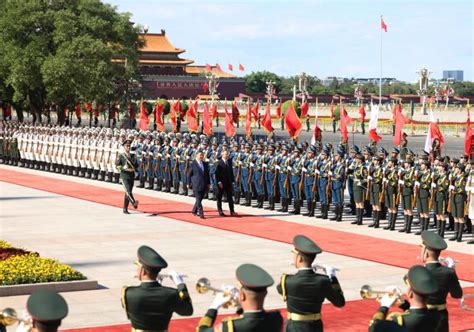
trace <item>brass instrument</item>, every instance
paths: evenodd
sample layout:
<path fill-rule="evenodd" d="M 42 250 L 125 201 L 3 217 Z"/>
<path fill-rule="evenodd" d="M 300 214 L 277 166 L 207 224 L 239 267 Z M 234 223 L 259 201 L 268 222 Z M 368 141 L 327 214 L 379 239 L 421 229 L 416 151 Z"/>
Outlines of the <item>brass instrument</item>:
<path fill-rule="evenodd" d="M 397 287 L 393 287 L 393 289 L 391 290 L 386 291 L 374 290 L 368 285 L 363 285 L 360 290 L 360 294 L 362 299 L 375 299 L 379 301 L 383 296 L 387 294 L 392 297 L 396 297 L 396 302 L 401 302 L 402 300 L 402 294 L 401 290 Z"/>
<path fill-rule="evenodd" d="M 12 325 L 16 323 L 21 324 L 22 322 L 27 331 L 31 331 L 32 327 L 32 320 L 31 318 L 25 319 L 19 318 L 17 312 L 12 308 L 4 308 L 0 314 L 0 325 L 8 326 Z"/>
<path fill-rule="evenodd" d="M 240 307 L 239 301 L 239 297 L 240 291 L 236 287 L 230 286 L 229 287 L 225 286 L 221 289 L 213 287 L 210 282 L 210 280 L 204 277 L 199 279 L 196 284 L 196 291 L 200 294 L 204 294 L 211 291 L 215 294 L 218 293 L 222 293 L 226 296 L 230 296 L 230 300 L 222 306 L 223 308 L 236 307 Z"/>

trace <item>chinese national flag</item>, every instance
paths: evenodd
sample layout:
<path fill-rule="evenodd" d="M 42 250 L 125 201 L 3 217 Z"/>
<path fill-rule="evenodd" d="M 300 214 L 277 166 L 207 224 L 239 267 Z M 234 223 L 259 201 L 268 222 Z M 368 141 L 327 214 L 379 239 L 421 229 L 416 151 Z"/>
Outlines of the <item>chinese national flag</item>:
<path fill-rule="evenodd" d="M 75 109 L 76 117 L 79 118 L 81 117 L 81 112 L 82 110 L 80 102 L 79 104 L 77 104 Z"/>
<path fill-rule="evenodd" d="M 285 123 L 287 127 L 287 129 L 291 138 L 296 138 L 298 137 L 301 130 L 302 126 L 301 122 L 297 114 L 294 109 L 293 104 L 294 103 L 290 103 L 285 115 Z"/>
<path fill-rule="evenodd" d="M 301 117 L 302 119 L 306 117 L 308 113 L 309 107 L 308 103 L 305 101 L 301 106 Z"/>
<path fill-rule="evenodd" d="M 206 71 L 211 71 L 212 69 L 210 65 L 206 63 L 205 67 Z"/>
<path fill-rule="evenodd" d="M 399 104 L 396 111 L 395 120 L 395 133 L 393 141 L 394 146 L 395 145 L 400 145 L 401 140 L 403 132 L 403 129 L 404 125 L 410 123 L 410 120 L 406 118 L 403 114 L 402 110 L 402 106 L 403 105 Z"/>
<path fill-rule="evenodd" d="M 381 20 L 381 29 L 385 31 L 386 33 L 388 28 L 387 26 L 382 17 Z"/>
<path fill-rule="evenodd" d="M 470 119 L 470 112 L 468 107 L 468 115 L 466 125 L 465 141 L 464 154 L 470 156 L 471 156 L 471 152 L 472 136 L 472 131 Z"/>
<path fill-rule="evenodd" d="M 278 119 L 281 119 L 281 109 L 282 107 L 280 102 L 276 109 L 276 115 Z"/>
<path fill-rule="evenodd" d="M 207 82 L 206 81 L 203 85 L 203 91 L 204 93 L 208 93 L 209 89 L 209 86 Z"/>
<path fill-rule="evenodd" d="M 272 126 L 272 122 L 270 110 L 270 105 L 271 104 L 267 103 L 266 110 L 265 114 L 261 122 L 261 124 L 265 130 L 269 133 L 273 132 L 274 130 Z"/>
<path fill-rule="evenodd" d="M 346 143 L 347 143 L 348 139 L 348 132 L 347 128 L 348 124 L 352 122 L 353 120 L 347 113 L 347 112 L 341 103 L 341 116 L 340 118 L 341 126 L 340 130 L 343 137 L 343 142 Z"/>
<path fill-rule="evenodd" d="M 365 120 L 366 115 L 365 108 L 363 103 L 362 102 L 359 109 L 360 121 L 362 122 L 366 121 Z"/>
<path fill-rule="evenodd" d="M 180 101 L 178 100 L 173 104 L 171 112 L 171 116 L 170 116 L 173 129 L 173 132 L 176 132 L 177 126 L 177 117 L 180 113 Z"/>
<path fill-rule="evenodd" d="M 232 116 L 234 123 L 238 124 L 240 114 L 239 109 L 238 109 L 236 101 L 234 101 L 232 105 Z"/>
<path fill-rule="evenodd" d="M 217 69 L 215 70 L 221 71 L 222 71 L 222 70 L 219 64 L 216 64 L 215 68 Z"/>
<path fill-rule="evenodd" d="M 333 119 L 334 119 L 334 102 L 332 99 L 330 106 L 330 118 Z"/>
<path fill-rule="evenodd" d="M 164 106 L 164 104 L 159 103 L 155 105 L 155 122 L 157 126 L 157 130 L 161 132 L 165 131 L 165 127 L 164 126 L 162 117 Z"/>
<path fill-rule="evenodd" d="M 139 128 L 140 129 L 145 131 L 148 130 L 150 121 L 147 114 L 145 106 L 143 101 L 142 100 L 140 107 L 140 117 L 138 126 Z"/>
<path fill-rule="evenodd" d="M 250 103 L 248 102 L 247 106 L 246 119 L 246 123 L 245 127 L 246 137 L 251 137 L 251 123 L 252 125 L 251 114 Z"/>
<path fill-rule="evenodd" d="M 228 64 L 228 69 L 229 71 L 233 71 L 233 65 L 232 64 Z"/>
<path fill-rule="evenodd" d="M 244 70 L 245 72 L 245 69 L 243 65 L 241 64 L 239 64 L 239 70 L 243 72 Z"/>
<path fill-rule="evenodd" d="M 203 133 L 206 135 L 211 135 L 213 134 L 212 125 L 212 119 L 210 115 L 209 108 L 207 103 L 206 101 L 204 105 L 203 118 Z"/>
<path fill-rule="evenodd" d="M 236 132 L 233 121 L 232 113 L 228 113 L 227 108 L 227 102 L 224 106 L 225 116 L 225 132 L 227 137 L 231 137 L 235 136 Z"/>
<path fill-rule="evenodd" d="M 259 103 L 257 100 L 257 102 L 252 109 L 251 112 L 253 115 L 255 121 L 258 121 L 259 109 Z"/>
<path fill-rule="evenodd" d="M 92 103 L 88 102 L 87 104 L 86 102 L 86 111 L 90 113 L 92 110 Z"/>
<path fill-rule="evenodd" d="M 198 103 L 196 100 L 194 103 L 190 103 L 190 105 L 189 109 L 187 113 L 187 120 L 188 130 L 192 132 L 197 132 L 198 130 L 197 115 L 197 107 Z"/>
<path fill-rule="evenodd" d="M 214 102 L 211 108 L 211 111 L 212 119 L 216 119 L 218 115 L 217 108 L 217 104 L 215 103 Z"/>

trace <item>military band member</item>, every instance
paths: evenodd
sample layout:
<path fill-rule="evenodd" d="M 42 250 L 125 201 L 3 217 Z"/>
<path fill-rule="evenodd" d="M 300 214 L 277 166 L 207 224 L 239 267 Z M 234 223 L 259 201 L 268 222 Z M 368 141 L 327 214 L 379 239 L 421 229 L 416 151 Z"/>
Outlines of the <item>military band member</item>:
<path fill-rule="evenodd" d="M 439 312 L 439 322 L 437 326 L 436 332 L 445 332 L 449 331 L 448 314 L 446 302 L 447 295 L 450 294 L 452 298 L 462 298 L 463 292 L 454 268 L 454 261 L 451 259 L 447 259 L 441 263 L 440 258 L 441 251 L 446 249 L 447 245 L 443 238 L 436 233 L 428 231 L 423 231 L 421 235 L 422 240 L 421 249 L 421 258 L 427 269 L 431 272 L 439 287 L 439 291 L 428 297 L 427 308 Z"/>
<path fill-rule="evenodd" d="M 288 317 L 286 331 L 323 331 L 323 324 L 321 315 L 322 303 L 327 299 L 337 307 L 343 307 L 345 304 L 345 299 L 341 288 L 336 276 L 336 270 L 329 266 L 322 266 L 325 270 L 325 274 L 319 274 L 312 265 L 317 255 L 323 252 L 321 248 L 313 241 L 309 238 L 303 235 L 296 235 L 293 240 L 294 249 L 293 251 L 293 262 L 298 271 L 295 275 L 283 274 L 277 287 L 277 291 L 283 296 L 283 300 L 287 303 Z"/>
<path fill-rule="evenodd" d="M 413 161 L 408 157 L 404 162 L 404 170 L 400 170 L 401 174 L 401 180 L 398 181 L 401 186 L 401 194 L 402 206 L 404 213 L 404 227 L 399 232 L 411 233 L 411 229 L 413 220 L 413 190 L 415 179 L 415 171 L 413 167 Z"/>
<path fill-rule="evenodd" d="M 398 212 L 398 206 L 396 201 L 398 193 L 398 171 L 397 167 L 398 159 L 392 156 L 389 160 L 386 167 L 384 180 L 385 186 L 385 194 L 384 203 L 388 211 L 388 225 L 383 229 L 394 231 Z"/>
<path fill-rule="evenodd" d="M 452 175 L 452 185 L 449 187 L 451 199 L 450 198 L 451 206 L 451 212 L 455 222 L 454 235 L 448 240 L 453 241 L 461 242 L 464 229 L 464 215 L 465 203 L 466 196 L 465 187 L 466 181 L 464 173 L 465 167 L 463 163 L 458 163 L 455 167 L 454 172 Z"/>
<path fill-rule="evenodd" d="M 133 188 L 136 168 L 138 164 L 135 154 L 130 153 L 131 144 L 131 140 L 126 140 L 123 145 L 124 152 L 120 154 L 116 162 L 116 166 L 119 171 L 120 169 L 120 175 L 125 192 L 124 199 L 123 213 L 129 214 L 128 210 L 128 206 L 130 201 L 135 209 L 138 207 L 138 201 L 134 197 L 132 192 Z"/>
<path fill-rule="evenodd" d="M 63 319 L 68 315 L 68 306 L 64 298 L 59 294 L 54 291 L 46 289 L 40 289 L 29 296 L 26 307 L 28 312 L 32 319 L 32 332 L 53 332 L 58 331 Z"/>
<path fill-rule="evenodd" d="M 168 274 L 172 281 L 176 284 L 177 288 L 164 287 L 161 283 L 162 279 L 159 274 L 161 270 L 167 268 L 168 264 L 155 250 L 147 246 L 141 246 L 137 251 L 138 260 L 136 261 L 138 278 L 142 283 L 138 286 L 124 287 L 122 293 L 122 305 L 132 326 L 132 332 L 147 331 L 167 331 L 169 323 L 174 312 L 182 316 L 189 316 L 193 314 L 193 308 L 192 303 L 182 276 L 175 271 L 170 271 Z"/>
<path fill-rule="evenodd" d="M 404 278 L 407 288 L 406 294 L 409 300 L 410 308 L 403 313 L 397 312 L 393 312 L 387 316 L 389 309 L 397 300 L 397 296 L 384 295 L 381 300 L 381 306 L 377 313 L 373 316 L 369 330 L 372 331 L 380 321 L 386 319 L 391 320 L 403 327 L 409 332 L 422 331 L 435 331 L 439 320 L 439 314 L 436 312 L 427 308 L 428 299 L 439 291 L 438 285 L 432 273 L 426 268 L 420 265 L 416 265 L 409 269 L 408 273 Z"/>
<path fill-rule="evenodd" d="M 342 221 L 344 192 L 346 179 L 346 172 L 344 158 L 345 153 L 343 149 L 338 149 L 338 151 L 334 158 L 335 162 L 332 167 L 332 169 L 329 174 L 331 190 L 331 196 L 332 202 L 335 207 L 335 216 L 329 219 L 334 220 L 339 222 Z"/>
<path fill-rule="evenodd" d="M 430 212 L 429 203 L 431 199 L 431 194 L 432 174 L 430 170 L 430 162 L 427 160 L 423 160 L 420 166 L 420 170 L 417 176 L 418 181 L 415 182 L 415 188 L 417 188 L 417 198 L 416 196 L 417 209 L 420 215 L 421 226 L 420 227 L 420 231 L 415 234 L 420 235 L 421 233 L 429 228 L 429 224 L 430 218 L 429 214 Z"/>
<path fill-rule="evenodd" d="M 353 173 L 354 185 L 354 199 L 356 206 L 356 220 L 350 223 L 353 224 L 362 225 L 363 221 L 364 209 L 365 193 L 367 189 L 367 176 L 368 172 L 366 167 L 364 165 L 364 156 L 360 154 L 356 154 L 355 158 L 356 162 L 355 165 L 355 169 Z"/>
<path fill-rule="evenodd" d="M 283 324 L 283 319 L 279 311 L 265 311 L 264 306 L 264 301 L 267 294 L 267 288 L 274 284 L 274 279 L 264 270 L 258 266 L 253 264 L 243 264 L 236 269 L 236 277 L 241 286 L 239 290 L 230 290 L 234 293 L 238 293 L 238 300 L 239 304 L 243 310 L 243 314 L 237 317 L 228 318 L 222 321 L 221 329 L 213 329 L 218 310 L 225 304 L 231 300 L 231 296 L 220 291 L 216 296 L 211 306 L 204 317 L 200 321 L 196 331 L 201 332 L 221 331 L 224 332 L 268 332 L 281 331 Z"/>

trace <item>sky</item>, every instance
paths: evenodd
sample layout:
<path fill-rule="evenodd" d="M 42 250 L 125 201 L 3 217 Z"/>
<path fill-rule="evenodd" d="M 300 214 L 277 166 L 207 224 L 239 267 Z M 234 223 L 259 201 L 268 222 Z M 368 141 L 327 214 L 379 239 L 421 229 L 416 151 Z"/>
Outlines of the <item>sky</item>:
<path fill-rule="evenodd" d="M 167 0 L 106 0 L 105 2 L 117 6 L 118 11 L 131 13 L 133 22 L 149 26 L 149 32 L 159 32 L 164 29 L 173 46 L 187 50 L 180 57 L 193 60 L 199 65 L 219 63 L 224 70 L 230 62 L 236 68 L 240 62 L 245 66 L 245 74 L 255 71 L 267 70 L 283 76 L 292 76 L 303 72 L 322 78 L 330 76 L 350 77 L 380 77 L 380 54 L 382 49 L 382 76 L 412 82 L 417 81 L 419 69 L 425 67 L 429 69 L 432 78 L 442 78 L 442 70 L 464 70 L 464 79 L 474 81 L 473 45 L 474 41 L 474 0 L 428 0 L 424 1 L 388 0 L 369 1 L 365 0 L 252 0 Z M 381 14 L 388 27 L 388 32 L 382 32 L 380 25 Z"/>

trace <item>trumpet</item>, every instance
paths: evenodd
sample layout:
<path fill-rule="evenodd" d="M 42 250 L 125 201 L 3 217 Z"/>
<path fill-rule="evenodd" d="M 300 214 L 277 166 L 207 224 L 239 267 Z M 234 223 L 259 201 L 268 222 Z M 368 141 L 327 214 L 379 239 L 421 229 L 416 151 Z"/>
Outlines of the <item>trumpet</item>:
<path fill-rule="evenodd" d="M 212 286 L 210 280 L 206 278 L 200 278 L 196 284 L 196 289 L 199 294 L 204 294 L 210 291 L 212 291 L 214 294 L 222 292 L 226 296 L 230 296 L 230 300 L 222 306 L 223 308 L 236 307 L 240 307 L 239 301 L 239 297 L 240 291 L 236 287 L 232 286 L 224 286 L 220 289 Z"/>
<path fill-rule="evenodd" d="M 19 318 L 17 312 L 12 308 L 4 308 L 0 314 L 0 325 L 8 326 L 12 325 L 16 323 L 20 324 L 22 323 L 27 331 L 31 331 L 32 327 L 32 322 L 31 318 L 25 319 Z"/>
<path fill-rule="evenodd" d="M 393 287 L 393 289 L 388 291 L 384 291 L 374 290 L 368 285 L 363 285 L 360 290 L 360 294 L 362 299 L 375 299 L 379 301 L 384 295 L 388 294 L 389 296 L 396 297 L 396 302 L 400 303 L 402 300 L 402 294 L 401 290 L 397 287 Z"/>
<path fill-rule="evenodd" d="M 319 269 L 322 270 L 326 270 L 326 267 L 318 264 L 313 263 L 312 266 L 314 272 L 315 272 Z M 336 271 L 340 271 L 340 269 L 336 268 L 333 269 Z"/>
<path fill-rule="evenodd" d="M 162 280 L 166 278 L 171 278 L 171 275 L 168 273 L 159 273 L 157 277 L 158 280 Z M 189 276 L 187 275 L 179 274 L 179 276 L 183 278 L 187 278 Z"/>

